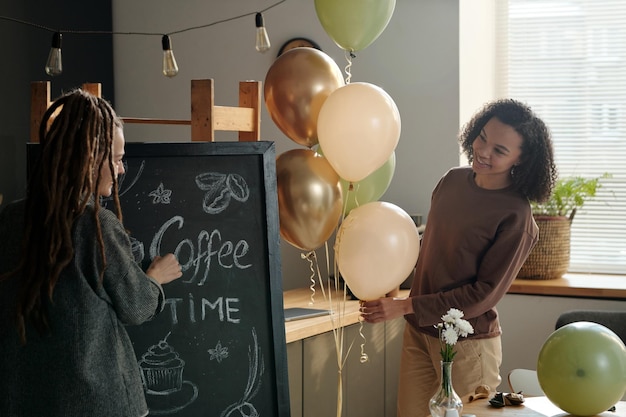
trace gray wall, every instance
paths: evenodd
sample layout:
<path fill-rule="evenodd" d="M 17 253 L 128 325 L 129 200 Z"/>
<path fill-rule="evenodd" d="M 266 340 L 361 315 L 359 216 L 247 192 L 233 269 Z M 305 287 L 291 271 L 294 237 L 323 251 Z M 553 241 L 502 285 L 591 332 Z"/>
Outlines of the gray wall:
<path fill-rule="evenodd" d="M 368 82 L 383 88 L 394 100 L 400 111 L 402 128 L 401 138 L 396 151 L 397 163 L 392 183 L 387 192 L 380 200 L 394 203 L 410 213 L 427 213 L 431 190 L 440 175 L 459 160 L 456 139 L 459 123 L 459 57 L 458 0 L 398 0 L 389 25 L 372 45 L 356 53 L 351 69 L 351 82 Z M 217 105 L 237 105 L 239 80 L 263 80 L 281 45 L 292 37 L 302 36 L 315 40 L 343 71 L 347 63 L 344 53 L 330 38 L 319 23 L 312 0 L 289 0 L 263 14 L 272 45 L 271 50 L 262 55 L 254 50 L 254 16 L 172 36 L 173 49 L 181 71 L 175 78 L 169 79 L 161 75 L 160 37 L 130 37 L 118 36 L 114 38 L 115 89 L 117 111 L 124 116 L 144 117 L 189 118 L 190 108 L 189 84 L 192 79 L 214 78 L 216 91 L 215 100 Z M 178 3 L 163 0 L 113 1 L 113 21 L 115 31 L 170 32 L 187 27 L 205 24 L 262 9 L 274 2 L 245 0 L 234 2 L 189 1 Z M 284 241 L 282 247 L 283 281 L 285 289 L 307 286 L 310 274 L 307 263 L 300 258 L 300 251 Z M 186 141 L 191 137 L 188 128 L 127 125 L 126 136 L 128 141 Z M 277 128 L 264 107 L 262 117 L 262 139 L 276 142 L 277 154 L 299 147 Z M 326 258 L 322 249 L 317 255 L 322 262 Z M 231 140 L 232 136 L 224 135 L 222 140 Z"/>
<path fill-rule="evenodd" d="M 254 15 L 201 29 L 172 35 L 172 45 L 181 70 L 177 77 L 170 79 L 161 75 L 161 36 L 95 35 L 63 35 L 64 74 L 50 79 L 43 70 L 51 39 L 49 31 L 0 20 L 0 32 L 13 65 L 1 64 L 0 137 L 0 190 L 5 202 L 25 196 L 25 144 L 29 136 L 30 82 L 51 80 L 53 99 L 63 91 L 86 82 L 102 82 L 104 97 L 111 101 L 122 116 L 164 118 L 190 118 L 190 79 L 215 79 L 217 105 L 237 105 L 239 80 L 263 80 L 281 45 L 290 38 L 300 36 L 311 38 L 344 70 L 347 63 L 344 53 L 330 38 L 319 23 L 312 0 L 289 0 L 263 13 L 272 44 L 271 50 L 262 55 L 254 50 Z M 458 150 L 455 139 L 459 123 L 459 57 L 458 0 L 397 0 L 395 10 L 388 26 L 373 44 L 357 53 L 351 64 L 352 82 L 369 82 L 382 88 L 396 101 L 402 120 L 402 133 L 396 152 L 396 169 L 391 186 L 380 200 L 394 203 L 410 213 L 428 213 L 430 191 L 440 175 L 449 167 L 458 164 Z M 151 0 L 101 2 L 97 5 L 70 1 L 61 4 L 11 0 L 0 5 L 1 14 L 54 28 L 103 31 L 168 33 L 262 10 L 275 2 L 246 0 L 227 2 L 189 0 L 178 2 Z M 308 285 L 309 274 L 308 263 L 300 258 L 300 251 L 284 241 L 282 245 L 283 285 L 285 290 Z M 127 141 L 189 141 L 190 133 L 187 127 L 126 125 Z M 277 154 L 299 147 L 279 130 L 263 107 L 261 137 L 276 142 Z M 326 257 L 323 248 L 317 252 L 323 265 Z M 218 140 L 234 140 L 234 135 L 224 134 Z"/>
<path fill-rule="evenodd" d="M 2 61 L 0 65 L 0 194 L 3 194 L 4 203 L 25 196 L 26 181 L 25 145 L 30 136 L 30 85 L 32 81 L 51 81 L 51 99 L 55 98 L 63 91 L 87 82 L 103 82 L 103 95 L 110 100 L 114 100 L 113 91 L 112 36 L 108 35 L 82 35 L 64 34 L 62 48 L 64 72 L 60 76 L 52 78 L 45 73 L 44 68 L 52 40 L 52 32 L 43 29 L 5 20 L 0 20 L 0 38 L 2 42 Z M 78 0 L 66 0 L 62 2 L 47 2 L 32 0 L 5 0 L 0 3 L 0 15 L 56 29 L 92 30 L 111 31 L 111 1 L 86 2 Z"/>

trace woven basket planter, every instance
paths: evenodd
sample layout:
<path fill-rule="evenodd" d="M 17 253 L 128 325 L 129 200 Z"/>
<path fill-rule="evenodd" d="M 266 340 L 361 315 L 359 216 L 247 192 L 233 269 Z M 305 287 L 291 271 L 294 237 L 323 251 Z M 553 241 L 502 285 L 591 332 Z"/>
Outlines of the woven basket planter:
<path fill-rule="evenodd" d="M 544 280 L 561 278 L 567 271 L 569 267 L 570 255 L 571 219 L 566 217 L 544 217 L 536 216 L 535 220 L 539 228 L 539 240 L 519 272 L 517 278 L 526 279 Z"/>

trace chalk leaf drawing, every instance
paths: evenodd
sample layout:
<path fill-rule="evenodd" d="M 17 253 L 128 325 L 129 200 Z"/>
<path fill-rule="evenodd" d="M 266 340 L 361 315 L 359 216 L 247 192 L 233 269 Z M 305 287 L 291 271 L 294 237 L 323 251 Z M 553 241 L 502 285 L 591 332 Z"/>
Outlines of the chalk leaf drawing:
<path fill-rule="evenodd" d="M 203 210 L 208 214 L 218 214 L 225 210 L 229 205 L 232 199 L 243 203 L 248 200 L 250 193 L 249 188 L 244 178 L 238 174 L 226 174 L 215 172 L 208 172 L 196 176 L 195 181 L 198 188 L 206 192 L 203 199 Z"/>
<path fill-rule="evenodd" d="M 224 359 L 226 359 L 229 355 L 228 348 L 224 347 L 221 345 L 221 341 L 218 341 L 218 342 L 215 348 L 209 349 L 208 351 L 210 355 L 210 360 L 214 360 L 215 359 L 219 364 Z"/>
<path fill-rule="evenodd" d="M 156 190 L 151 191 L 148 195 L 153 198 L 153 204 L 170 204 L 172 191 L 168 189 L 165 189 L 163 183 L 161 182 Z"/>
<path fill-rule="evenodd" d="M 264 372 L 264 364 L 259 345 L 255 328 L 253 326 L 252 331 L 252 335 L 254 342 L 254 349 L 248 345 L 249 372 L 247 384 L 241 399 L 227 407 L 220 415 L 220 417 L 259 417 L 260 415 L 251 401 L 259 391 L 261 383 L 260 379 Z"/>

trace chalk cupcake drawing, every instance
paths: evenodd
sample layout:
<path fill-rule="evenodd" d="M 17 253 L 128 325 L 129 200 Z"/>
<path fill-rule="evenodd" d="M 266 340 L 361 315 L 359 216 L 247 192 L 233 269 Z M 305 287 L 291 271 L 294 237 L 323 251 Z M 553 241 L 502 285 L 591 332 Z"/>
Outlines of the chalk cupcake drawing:
<path fill-rule="evenodd" d="M 168 415 L 177 413 L 191 404 L 198 398 L 199 391 L 195 383 L 183 379 L 185 362 L 167 341 L 171 331 L 165 337 L 156 344 L 149 347 L 138 362 L 150 415 Z M 241 398 L 229 405 L 221 412 L 220 417 L 261 417 L 252 401 L 257 394 L 261 386 L 261 378 L 265 371 L 264 360 L 258 341 L 255 327 L 252 331 L 253 344 L 248 346 L 248 379 Z M 215 349 L 209 349 L 210 360 L 216 359 L 219 364 L 228 357 L 228 350 L 222 347 L 219 340 Z"/>
<path fill-rule="evenodd" d="M 143 354 L 141 359 L 138 363 L 149 409 L 151 415 L 173 414 L 183 409 L 196 400 L 198 396 L 198 387 L 193 383 L 183 379 L 183 374 L 185 362 L 167 341 L 171 331 L 155 345 L 153 345 Z"/>
<path fill-rule="evenodd" d="M 226 174 L 215 172 L 206 172 L 208 173 L 199 174 L 195 179 L 196 184 L 201 190 L 206 191 L 203 201 L 203 210 L 208 214 L 218 214 L 225 210 L 229 205 L 232 199 L 242 203 L 248 200 L 250 193 L 248 186 L 244 178 L 238 174 Z"/>
<path fill-rule="evenodd" d="M 254 347 L 248 345 L 248 357 L 249 361 L 248 380 L 242 396 L 238 401 L 228 406 L 220 415 L 220 417 L 259 417 L 260 415 L 256 408 L 251 401 L 255 397 L 259 390 L 261 385 L 261 377 L 264 372 L 264 362 L 257 338 L 256 330 L 253 326 L 252 331 L 252 335 L 254 342 Z"/>

